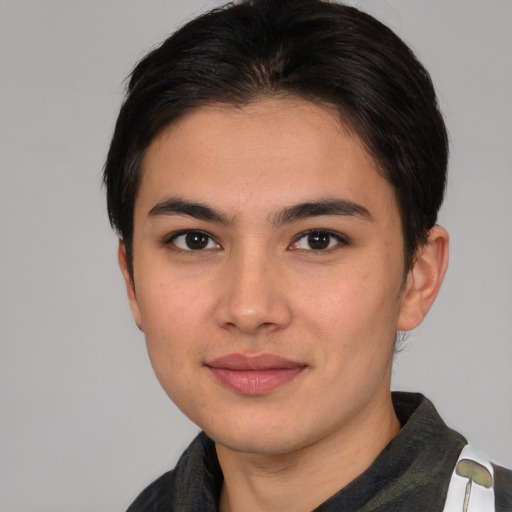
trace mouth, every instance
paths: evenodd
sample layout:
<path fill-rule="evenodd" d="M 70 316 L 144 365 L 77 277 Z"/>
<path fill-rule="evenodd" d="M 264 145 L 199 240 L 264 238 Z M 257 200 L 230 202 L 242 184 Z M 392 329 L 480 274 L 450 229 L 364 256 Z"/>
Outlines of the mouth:
<path fill-rule="evenodd" d="M 293 361 L 271 354 L 263 354 L 256 356 L 249 356 L 241 354 L 229 354 L 204 364 L 221 385 L 235 392 L 247 395 L 261 395 L 266 394 L 292 381 L 306 369 L 307 365 Z"/>

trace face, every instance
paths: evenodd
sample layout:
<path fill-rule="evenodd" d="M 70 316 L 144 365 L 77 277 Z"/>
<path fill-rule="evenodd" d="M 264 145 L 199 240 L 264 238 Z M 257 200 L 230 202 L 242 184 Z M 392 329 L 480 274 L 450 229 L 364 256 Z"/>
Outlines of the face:
<path fill-rule="evenodd" d="M 150 359 L 161 385 L 182 411 L 221 445 L 249 453 L 284 453 L 363 426 L 389 401 L 389 386 L 395 336 L 403 305 L 403 239 L 397 202 L 392 187 L 378 173 L 375 164 L 357 137 L 344 129 L 337 115 L 327 108 L 301 100 L 276 99 L 257 102 L 242 108 L 211 106 L 197 110 L 163 132 L 150 146 L 144 158 L 143 175 L 135 207 L 133 250 L 134 277 L 132 286 L 123 260 L 133 315 L 146 337 Z"/>

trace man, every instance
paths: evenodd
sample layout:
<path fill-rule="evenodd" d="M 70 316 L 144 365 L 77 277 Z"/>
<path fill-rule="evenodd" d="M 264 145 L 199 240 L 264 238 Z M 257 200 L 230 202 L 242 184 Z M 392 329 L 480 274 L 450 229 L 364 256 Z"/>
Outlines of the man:
<path fill-rule="evenodd" d="M 144 490 L 129 510 L 324 511 L 470 510 L 490 503 L 494 510 L 511 510 L 512 474 L 465 450 L 466 439 L 446 427 L 429 401 L 420 395 L 390 394 L 390 378 L 397 331 L 408 331 L 420 324 L 438 294 L 448 262 L 448 234 L 436 222 L 446 183 L 447 135 L 429 75 L 402 41 L 381 23 L 351 7 L 315 0 L 263 0 L 229 5 L 191 21 L 141 61 L 132 73 L 127 98 L 120 112 L 105 169 L 110 220 L 120 235 L 119 258 L 135 323 L 145 334 L 152 366 L 167 395 L 204 431 L 189 447 L 175 469 Z"/>

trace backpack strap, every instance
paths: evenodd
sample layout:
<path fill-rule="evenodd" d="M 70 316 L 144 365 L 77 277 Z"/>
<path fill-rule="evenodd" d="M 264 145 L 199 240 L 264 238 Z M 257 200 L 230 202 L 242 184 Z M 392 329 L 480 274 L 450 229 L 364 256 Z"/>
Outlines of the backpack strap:
<path fill-rule="evenodd" d="M 491 463 L 483 456 L 474 450 L 467 444 L 461 452 L 452 474 L 448 489 L 445 505 L 443 512 L 495 512 L 494 479 L 494 469 Z"/>

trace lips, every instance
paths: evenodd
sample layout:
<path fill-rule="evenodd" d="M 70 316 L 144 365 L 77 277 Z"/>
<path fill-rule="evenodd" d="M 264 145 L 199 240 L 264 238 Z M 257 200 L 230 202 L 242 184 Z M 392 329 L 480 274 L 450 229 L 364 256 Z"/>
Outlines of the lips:
<path fill-rule="evenodd" d="M 205 365 L 220 384 L 235 392 L 248 395 L 260 395 L 268 393 L 292 381 L 305 370 L 306 364 L 293 361 L 271 354 L 263 354 L 256 356 L 248 356 L 241 354 L 229 354 L 209 362 Z"/>

